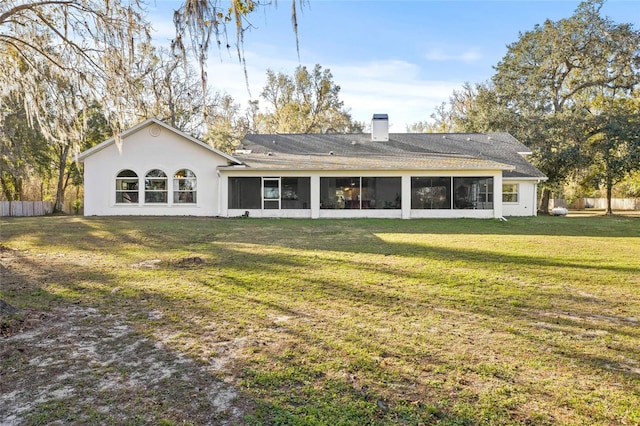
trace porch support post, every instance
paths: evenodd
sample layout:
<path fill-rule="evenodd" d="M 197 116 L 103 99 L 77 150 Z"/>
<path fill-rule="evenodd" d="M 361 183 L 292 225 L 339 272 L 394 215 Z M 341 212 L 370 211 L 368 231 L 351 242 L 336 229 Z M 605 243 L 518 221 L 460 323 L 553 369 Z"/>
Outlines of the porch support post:
<path fill-rule="evenodd" d="M 499 218 L 503 217 L 502 204 L 502 173 L 501 171 L 495 175 L 493 180 L 494 184 L 493 197 L 493 204 L 494 218 Z"/>
<path fill-rule="evenodd" d="M 401 180 L 401 215 L 402 219 L 411 219 L 411 175 L 402 175 Z"/>
<path fill-rule="evenodd" d="M 218 191 L 217 208 L 218 214 L 222 217 L 228 217 L 228 176 L 225 174 L 221 174 L 220 171 L 217 171 L 218 187 Z"/>
<path fill-rule="evenodd" d="M 316 175 L 311 175 L 310 179 L 311 213 L 311 218 L 316 219 L 320 217 L 320 176 Z"/>

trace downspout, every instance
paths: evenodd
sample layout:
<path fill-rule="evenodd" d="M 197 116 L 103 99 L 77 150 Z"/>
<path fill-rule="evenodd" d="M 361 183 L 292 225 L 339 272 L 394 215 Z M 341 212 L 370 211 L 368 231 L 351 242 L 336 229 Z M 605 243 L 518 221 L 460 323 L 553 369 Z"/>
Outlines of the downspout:
<path fill-rule="evenodd" d="M 221 181 L 221 174 L 219 170 L 220 169 L 216 169 L 217 181 L 217 187 L 218 185 L 217 191 L 217 195 L 216 210 L 217 208 L 216 214 L 217 216 L 221 216 L 221 201 L 222 197 L 221 190 L 222 186 Z"/>
<path fill-rule="evenodd" d="M 532 216 L 537 216 L 538 205 L 537 200 L 537 192 L 538 186 L 540 181 L 538 179 L 534 185 L 533 197 L 532 204 L 533 207 Z"/>

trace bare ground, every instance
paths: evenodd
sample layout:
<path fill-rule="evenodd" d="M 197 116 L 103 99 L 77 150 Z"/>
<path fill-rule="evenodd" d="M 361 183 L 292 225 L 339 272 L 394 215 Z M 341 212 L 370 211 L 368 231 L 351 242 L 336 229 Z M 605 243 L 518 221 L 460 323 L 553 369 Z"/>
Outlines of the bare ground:
<path fill-rule="evenodd" d="M 144 336 L 133 328 L 123 313 L 102 312 L 94 308 L 72 304 L 39 311 L 13 311 L 8 308 L 0 313 L 3 335 L 0 339 L 0 426 L 39 424 L 208 424 L 213 425 L 242 424 L 248 407 L 241 401 L 224 364 L 203 364 L 170 349 L 160 339 Z M 0 281 L 4 290 L 15 285 L 25 285 L 25 270 L 20 266 L 26 255 L 3 249 L 0 253 Z M 159 313 L 148 312 L 149 320 Z M 225 356 L 234 357 L 231 349 Z"/>

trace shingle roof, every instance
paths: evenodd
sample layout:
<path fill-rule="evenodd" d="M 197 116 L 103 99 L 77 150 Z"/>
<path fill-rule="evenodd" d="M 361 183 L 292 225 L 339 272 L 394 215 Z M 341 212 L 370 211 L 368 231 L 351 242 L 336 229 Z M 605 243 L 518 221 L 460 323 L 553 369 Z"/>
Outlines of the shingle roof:
<path fill-rule="evenodd" d="M 294 169 L 403 169 L 407 170 L 428 169 L 503 169 L 503 177 L 516 177 L 545 178 L 544 174 L 527 161 L 521 154 L 529 153 L 529 149 L 508 133 L 466 133 L 444 134 L 414 133 L 390 133 L 388 141 L 371 141 L 371 134 L 248 134 L 243 140 L 239 148 L 246 150 L 238 152 L 233 156 L 252 168 Z"/>
<path fill-rule="evenodd" d="M 271 152 L 267 153 L 236 154 L 235 157 L 241 160 L 254 169 L 266 169 L 289 170 L 293 168 L 297 170 L 463 170 L 467 169 L 488 170 L 511 170 L 512 166 L 488 160 L 479 159 L 467 156 L 455 155 L 445 155 L 414 153 L 409 159 L 406 155 L 390 154 L 379 155 L 363 154 L 358 155 L 350 154 L 337 155 L 327 154 L 291 154 Z"/>

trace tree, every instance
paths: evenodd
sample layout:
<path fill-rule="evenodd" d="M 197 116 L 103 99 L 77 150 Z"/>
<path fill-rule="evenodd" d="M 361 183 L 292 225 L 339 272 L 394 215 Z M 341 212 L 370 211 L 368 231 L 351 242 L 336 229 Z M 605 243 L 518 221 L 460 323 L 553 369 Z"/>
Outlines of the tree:
<path fill-rule="evenodd" d="M 230 95 L 220 95 L 216 97 L 217 102 L 213 104 L 211 109 L 212 113 L 208 116 L 207 125 L 207 131 L 204 136 L 204 141 L 216 148 L 224 152 L 230 153 L 234 150 L 238 143 L 248 131 L 248 123 L 240 114 L 240 105 L 236 103 Z"/>
<path fill-rule="evenodd" d="M 128 6 L 105 0 L 59 0 L 25 1 L 9 0 L 0 4 L 0 88 L 0 105 L 20 99 L 23 104 L 28 124 L 39 131 L 55 152 L 54 166 L 57 171 L 57 191 L 54 210 L 61 211 L 64 203 L 65 171 L 71 154 L 78 151 L 86 126 L 80 118 L 83 111 L 98 98 L 109 113 L 114 132 L 130 120 L 131 102 L 139 99 L 139 78 L 142 71 L 137 53 L 137 41 L 148 39 L 147 26 L 140 13 L 140 4 L 133 0 Z"/>
<path fill-rule="evenodd" d="M 361 132 L 363 127 L 362 123 L 354 122 L 339 97 L 340 87 L 333 82 L 333 77 L 329 69 L 323 70 L 320 65 L 316 65 L 310 73 L 305 66 L 298 66 L 292 76 L 267 70 L 267 82 L 260 96 L 266 101 L 268 110 L 261 118 L 263 130 L 267 132 L 294 133 L 356 132 Z"/>
<path fill-rule="evenodd" d="M 607 205 L 606 214 L 610 216 L 613 212 L 611 204 L 613 186 L 635 171 L 640 170 L 640 102 L 629 99 L 615 101 L 613 105 L 609 105 L 598 117 L 597 126 L 585 145 L 585 151 L 591 155 L 594 160 L 588 170 L 588 177 L 603 184 L 606 190 Z"/>
<path fill-rule="evenodd" d="M 493 78 L 499 104 L 508 109 L 512 116 L 511 123 L 526 123 L 526 130 L 520 126 L 514 134 L 532 147 L 539 166 L 549 177 L 549 184 L 559 184 L 574 171 L 587 166 L 599 157 L 589 154 L 587 141 L 593 137 L 602 119 L 591 107 L 596 99 L 603 97 L 610 103 L 615 99 L 627 97 L 640 82 L 640 33 L 627 24 L 616 24 L 599 14 L 604 0 L 592 0 L 581 4 L 572 17 L 555 22 L 548 21 L 521 35 L 518 41 L 508 46 L 508 52 L 496 67 L 496 73 Z M 543 193 L 542 211 L 548 211 L 549 187 Z M 614 138 L 610 142 L 621 141 Z"/>
<path fill-rule="evenodd" d="M 184 0 L 183 5 L 175 11 L 173 19 L 176 29 L 176 38 L 172 40 L 171 47 L 173 52 L 182 56 L 186 64 L 188 52 L 192 53 L 200 67 L 202 91 L 207 93 L 207 80 L 206 63 L 212 41 L 219 48 L 231 49 L 231 41 L 229 37 L 228 25 L 235 31 L 235 47 L 238 60 L 244 64 L 245 76 L 249 88 L 248 79 L 243 48 L 245 32 L 253 28 L 248 19 L 251 14 L 271 3 L 269 2 L 263 3 L 258 0 L 232 0 L 228 2 L 220 0 Z M 307 0 L 291 0 L 291 17 L 293 30 L 295 34 L 299 58 L 297 13 L 297 3 L 301 9 Z M 208 112 L 206 105 L 204 105 L 203 112 L 205 120 Z"/>
<path fill-rule="evenodd" d="M 55 86 L 58 81 L 65 81 L 84 97 L 101 100 L 105 111 L 109 113 L 110 122 L 122 127 L 128 119 L 129 100 L 138 98 L 138 78 L 136 49 L 138 40 L 149 40 L 148 27 L 142 15 L 142 4 L 135 0 L 126 3 L 106 0 L 33 0 L 29 1 L 5 0 L 0 5 L 0 89 L 0 103 L 7 92 L 27 88 L 32 88 L 23 97 L 28 119 L 32 122 L 44 118 L 47 112 L 43 108 L 50 103 L 47 99 L 51 91 L 42 89 L 48 82 Z M 59 140 L 71 139 L 64 127 L 47 127 L 52 125 L 43 121 L 40 126 Z"/>
<path fill-rule="evenodd" d="M 415 131 L 440 133 L 453 132 L 489 132 L 507 128 L 512 129 L 517 126 L 517 122 L 512 122 L 513 116 L 504 106 L 500 105 L 494 85 L 490 82 L 472 84 L 466 81 L 460 90 L 454 90 L 448 101 L 436 107 L 435 112 L 430 116 L 432 121 L 419 122 L 409 127 Z"/>
<path fill-rule="evenodd" d="M 23 183 L 36 175 L 46 178 L 51 178 L 50 162 L 51 154 L 51 147 L 38 129 L 29 125 L 23 103 L 14 99 L 13 102 L 5 102 L 3 108 L 0 112 L 0 185 L 4 196 L 8 201 L 23 200 Z"/>
<path fill-rule="evenodd" d="M 22 100 L 17 96 L 6 101 L 4 110 L 0 116 L 0 183 L 4 197 L 8 200 L 24 200 L 23 184 L 27 182 L 37 182 L 46 183 L 52 180 L 56 182 L 55 200 L 59 212 L 62 208 L 64 201 L 64 194 L 70 182 L 78 188 L 82 183 L 82 172 L 70 156 L 70 143 L 50 143 L 40 130 L 37 122 L 34 128 L 29 124 Z M 86 130 L 80 143 L 80 149 L 87 149 L 108 138 L 112 132 L 98 104 L 95 104 L 85 111 L 82 111 L 76 121 L 85 123 Z"/>
<path fill-rule="evenodd" d="M 38 67 L 38 78 L 30 82 L 18 81 L 14 96 L 23 101 L 28 118 L 36 125 L 39 131 L 50 146 L 54 153 L 52 164 L 57 172 L 57 181 L 54 211 L 61 212 L 64 204 L 65 174 L 68 160 L 73 152 L 79 150 L 79 143 L 82 139 L 87 123 L 81 119 L 83 111 L 88 107 L 90 101 L 83 89 L 84 85 L 81 81 L 59 74 L 46 63 L 36 64 L 32 67 Z M 35 103 L 31 108 L 25 106 L 30 102 Z M 33 117 L 29 117 L 29 112 L 35 115 L 35 122 Z"/>
<path fill-rule="evenodd" d="M 623 179 L 616 187 L 617 191 L 618 189 L 619 196 L 624 197 L 640 198 L 640 170 L 636 169 Z"/>
<path fill-rule="evenodd" d="M 550 20 L 519 36 L 517 41 L 508 46 L 507 53 L 495 68 L 496 72 L 490 82 L 472 86 L 468 83 L 459 91 L 455 91 L 447 104 L 436 110 L 434 127 L 466 132 L 507 131 L 532 148 L 534 163 L 550 178 L 543 188 L 541 211 L 547 214 L 550 190 L 563 184 L 568 179 L 590 169 L 591 175 L 602 168 L 602 160 L 614 158 L 605 152 L 627 153 L 625 158 L 634 162 L 630 150 L 621 147 L 626 144 L 622 137 L 603 137 L 615 128 L 614 134 L 632 138 L 633 123 L 610 110 L 616 102 L 630 98 L 632 92 L 640 83 L 640 33 L 627 24 L 616 24 L 599 14 L 604 0 L 592 0 L 580 4 L 573 16 L 556 22 Z M 616 167 L 623 175 L 629 167 Z"/>
<path fill-rule="evenodd" d="M 195 134 L 202 132 L 201 128 L 204 124 L 202 109 L 204 105 L 208 105 L 212 100 L 203 91 L 195 71 L 189 64 L 183 64 L 179 58 L 162 48 L 157 50 L 152 48 L 148 57 L 149 62 L 148 71 L 141 80 L 142 85 L 141 89 L 142 95 L 140 103 L 137 109 L 140 119 L 157 118 L 186 133 Z"/>
<path fill-rule="evenodd" d="M 96 102 L 89 106 L 82 114 L 81 120 L 86 122 L 86 130 L 83 135 L 83 138 L 80 144 L 80 150 L 86 150 L 110 138 L 111 134 L 111 128 L 104 113 L 100 104 Z M 80 202 L 80 189 L 83 184 L 83 164 L 79 163 L 73 159 L 68 158 L 66 164 L 64 186 L 65 191 L 69 182 L 75 186 L 76 190 L 76 197 L 75 202 Z"/>

